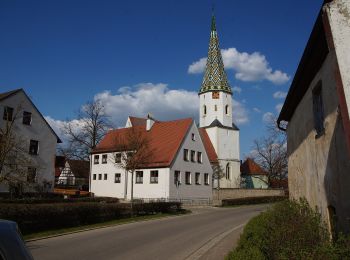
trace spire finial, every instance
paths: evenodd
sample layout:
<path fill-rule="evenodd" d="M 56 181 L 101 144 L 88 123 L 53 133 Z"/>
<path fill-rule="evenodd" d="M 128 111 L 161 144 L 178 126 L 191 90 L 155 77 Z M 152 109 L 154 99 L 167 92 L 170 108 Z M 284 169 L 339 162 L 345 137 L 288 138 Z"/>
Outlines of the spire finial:
<path fill-rule="evenodd" d="M 214 7 L 215 7 L 213 2 L 212 7 L 212 16 L 211 27 L 211 31 L 216 31 L 216 24 L 215 20 Z"/>

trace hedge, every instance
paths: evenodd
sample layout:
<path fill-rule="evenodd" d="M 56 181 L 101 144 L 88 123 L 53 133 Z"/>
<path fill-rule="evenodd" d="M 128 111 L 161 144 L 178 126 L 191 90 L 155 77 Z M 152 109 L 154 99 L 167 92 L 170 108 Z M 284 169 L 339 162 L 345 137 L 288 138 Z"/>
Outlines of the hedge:
<path fill-rule="evenodd" d="M 243 205 L 257 204 L 268 203 L 272 203 L 285 200 L 289 197 L 283 196 L 266 196 L 264 197 L 251 197 L 232 199 L 223 199 L 222 202 L 222 206 L 226 206 Z"/>
<path fill-rule="evenodd" d="M 11 204 L 30 204 L 61 203 L 66 203 L 85 202 L 98 202 L 115 203 L 119 202 L 119 198 L 105 197 L 76 197 L 78 198 L 70 197 L 65 199 L 63 196 L 59 196 L 55 197 L 44 198 L 36 197 L 27 197 L 19 199 L 0 198 L 0 203 Z"/>
<path fill-rule="evenodd" d="M 238 242 L 237 248 L 230 253 L 226 259 L 258 259 L 346 259 L 350 259 L 350 238 L 340 235 L 337 240 L 331 241 L 330 236 L 326 228 L 326 224 L 322 220 L 320 214 L 311 208 L 305 200 L 297 201 L 289 201 L 287 200 L 276 204 L 271 208 L 249 221 L 244 230 Z"/>
<path fill-rule="evenodd" d="M 111 220 L 123 218 L 131 216 L 131 208 L 129 203 L 119 203 L 77 202 L 75 203 L 34 204 L 0 204 L 0 219 L 4 219 L 16 221 L 22 233 L 25 234 L 53 229 L 64 228 L 96 223 Z M 181 204 L 176 202 L 154 202 L 152 203 L 147 203 L 135 204 L 133 212 L 134 215 L 143 215 L 159 213 L 167 213 L 181 210 Z"/>

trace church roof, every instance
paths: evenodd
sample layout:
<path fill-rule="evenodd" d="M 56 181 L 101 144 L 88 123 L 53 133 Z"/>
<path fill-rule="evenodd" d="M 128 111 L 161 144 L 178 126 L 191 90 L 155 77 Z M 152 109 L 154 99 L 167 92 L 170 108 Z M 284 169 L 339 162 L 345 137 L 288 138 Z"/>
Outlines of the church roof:
<path fill-rule="evenodd" d="M 210 162 L 211 164 L 215 164 L 218 163 L 218 157 L 210 139 L 205 128 L 199 128 L 199 132 L 205 148 L 207 154 Z"/>
<path fill-rule="evenodd" d="M 242 176 L 243 175 L 267 175 L 267 174 L 253 159 L 249 158 L 247 158 L 243 164 L 242 164 L 240 168 Z"/>
<path fill-rule="evenodd" d="M 148 132 L 144 125 L 133 126 L 129 128 L 122 128 L 109 131 L 106 135 L 92 152 L 93 153 L 113 152 L 118 150 L 118 143 L 117 145 L 118 140 L 126 140 L 127 137 L 133 129 L 139 131 L 148 140 L 148 149 L 151 154 L 150 160 L 144 166 L 144 168 L 169 167 L 175 158 L 188 131 L 193 122 L 191 118 L 162 122 L 156 121 Z"/>
<path fill-rule="evenodd" d="M 239 128 L 233 123 L 232 122 L 232 127 L 222 125 L 222 123 L 217 119 L 215 119 L 210 125 L 205 127 L 206 128 L 214 127 L 218 127 L 222 128 L 235 130 L 239 131 Z"/>
<path fill-rule="evenodd" d="M 199 94 L 211 91 L 223 91 L 231 94 L 232 92 L 231 87 L 229 86 L 225 70 L 224 71 L 224 66 L 219 46 L 219 42 L 217 33 L 216 28 L 215 17 L 213 14 L 211 25 L 211 34 L 210 38 L 208 55 L 207 60 L 205 72 L 203 80 Z"/>

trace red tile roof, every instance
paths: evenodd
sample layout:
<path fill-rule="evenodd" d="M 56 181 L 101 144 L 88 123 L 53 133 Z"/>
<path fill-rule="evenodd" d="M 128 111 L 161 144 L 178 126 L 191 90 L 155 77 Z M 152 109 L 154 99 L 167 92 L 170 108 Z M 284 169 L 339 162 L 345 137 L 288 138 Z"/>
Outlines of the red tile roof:
<path fill-rule="evenodd" d="M 245 162 L 242 164 L 240 168 L 242 176 L 243 175 L 267 175 L 267 174 L 253 159 L 249 158 L 247 158 Z"/>
<path fill-rule="evenodd" d="M 204 145 L 206 151 L 209 158 L 210 163 L 213 164 L 218 163 L 217 155 L 215 150 L 209 137 L 205 128 L 199 128 L 199 132 Z"/>
<path fill-rule="evenodd" d="M 145 166 L 145 168 L 158 167 L 166 167 L 170 166 L 176 155 L 189 129 L 193 122 L 191 118 L 184 119 L 164 122 L 155 122 L 150 130 L 146 131 L 145 125 L 134 126 L 130 128 L 115 129 L 107 133 L 106 135 L 92 152 L 92 153 L 111 152 L 116 151 L 118 144 L 115 142 L 121 142 L 117 140 L 125 140 L 127 136 L 133 129 L 139 131 L 147 138 L 149 145 L 148 149 L 151 151 L 152 155 L 149 162 Z"/>

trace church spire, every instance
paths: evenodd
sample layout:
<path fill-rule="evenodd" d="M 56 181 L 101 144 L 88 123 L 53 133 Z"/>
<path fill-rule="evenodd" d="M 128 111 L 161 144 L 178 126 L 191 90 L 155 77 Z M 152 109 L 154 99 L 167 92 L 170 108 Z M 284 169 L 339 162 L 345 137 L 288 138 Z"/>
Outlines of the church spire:
<path fill-rule="evenodd" d="M 211 21 L 211 33 L 207 61 L 206 66 L 205 73 L 199 94 L 206 92 L 213 91 L 223 91 L 232 94 L 231 88 L 228 83 L 227 78 L 225 71 L 219 46 L 218 36 L 217 35 L 215 17 L 213 13 Z"/>

